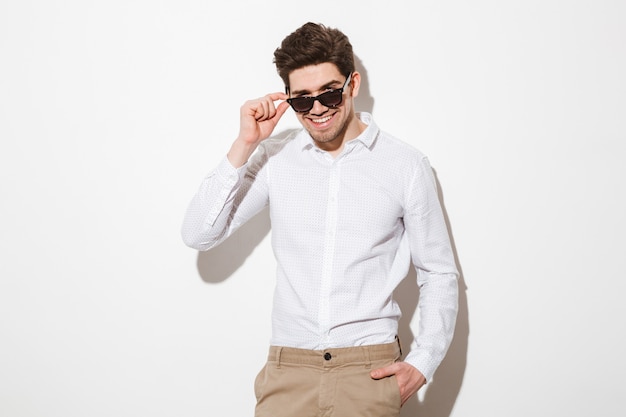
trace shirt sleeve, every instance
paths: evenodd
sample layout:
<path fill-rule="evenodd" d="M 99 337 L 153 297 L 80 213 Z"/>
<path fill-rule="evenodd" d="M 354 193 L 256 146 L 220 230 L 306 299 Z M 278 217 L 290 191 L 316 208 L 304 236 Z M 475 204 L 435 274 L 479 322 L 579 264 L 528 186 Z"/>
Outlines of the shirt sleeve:
<path fill-rule="evenodd" d="M 239 168 L 234 168 L 225 156 L 219 164 L 203 181 L 187 208 L 181 231 L 183 242 L 188 246 L 198 250 L 204 251 L 216 246 L 222 242 L 241 226 L 264 208 L 268 202 L 267 184 L 263 172 L 267 161 L 263 152 L 259 151 L 248 163 Z"/>
<path fill-rule="evenodd" d="M 430 381 L 435 371 L 445 356 L 452 340 L 458 309 L 458 273 L 445 219 L 439 199 L 434 175 L 428 159 L 423 155 L 417 166 L 408 194 L 404 218 L 405 226 L 408 237 L 412 260 L 417 272 L 417 281 L 420 291 L 418 328 L 412 329 L 415 338 L 407 355 L 405 361 L 414 366 Z"/>

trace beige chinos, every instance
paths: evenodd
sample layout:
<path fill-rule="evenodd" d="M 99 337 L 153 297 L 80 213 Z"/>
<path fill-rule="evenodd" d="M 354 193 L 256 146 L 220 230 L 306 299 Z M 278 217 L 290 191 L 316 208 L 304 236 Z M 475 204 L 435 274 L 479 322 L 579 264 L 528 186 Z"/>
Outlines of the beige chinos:
<path fill-rule="evenodd" d="M 267 362 L 255 380 L 255 393 L 257 400 L 255 417 L 398 417 L 401 406 L 401 398 L 395 376 L 376 380 L 371 378 L 370 371 L 375 368 L 384 367 L 400 360 L 401 350 L 398 341 L 386 344 L 321 350 L 310 350 L 271 346 Z"/>

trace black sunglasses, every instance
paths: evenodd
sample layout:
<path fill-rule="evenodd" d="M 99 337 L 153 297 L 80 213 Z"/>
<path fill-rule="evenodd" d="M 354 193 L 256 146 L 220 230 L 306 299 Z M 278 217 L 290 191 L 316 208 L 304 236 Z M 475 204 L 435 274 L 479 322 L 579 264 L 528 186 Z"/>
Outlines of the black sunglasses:
<path fill-rule="evenodd" d="M 316 100 L 326 107 L 337 107 L 342 103 L 343 93 L 344 90 L 350 81 L 352 73 L 350 73 L 347 78 L 342 87 L 338 89 L 331 89 L 315 97 L 306 96 L 290 98 L 286 100 L 296 112 L 300 112 L 302 113 L 310 111 L 313 107 Z"/>

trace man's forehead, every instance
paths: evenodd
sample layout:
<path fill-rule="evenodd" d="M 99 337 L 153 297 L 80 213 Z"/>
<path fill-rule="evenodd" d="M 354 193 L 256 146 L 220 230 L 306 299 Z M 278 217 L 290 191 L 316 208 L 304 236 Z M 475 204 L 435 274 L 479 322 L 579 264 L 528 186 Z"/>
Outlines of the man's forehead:
<path fill-rule="evenodd" d="M 293 71 L 289 74 L 290 90 L 293 92 L 311 92 L 326 88 L 335 84 L 343 82 L 343 77 L 338 69 L 334 64 L 328 63 L 327 63 L 304 67 Z"/>

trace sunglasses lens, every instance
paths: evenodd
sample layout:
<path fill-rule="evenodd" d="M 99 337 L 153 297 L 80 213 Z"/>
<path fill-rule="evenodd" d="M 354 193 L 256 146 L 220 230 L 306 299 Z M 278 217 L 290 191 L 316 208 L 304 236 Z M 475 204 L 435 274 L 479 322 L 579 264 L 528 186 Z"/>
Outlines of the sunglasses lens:
<path fill-rule="evenodd" d="M 292 98 L 288 100 L 294 110 L 297 112 L 305 112 L 309 111 L 312 107 L 315 99 L 310 97 L 300 97 L 296 98 Z"/>
<path fill-rule="evenodd" d="M 335 107 L 341 104 L 342 98 L 342 90 L 334 90 L 322 94 L 317 97 L 318 101 L 327 107 Z"/>

